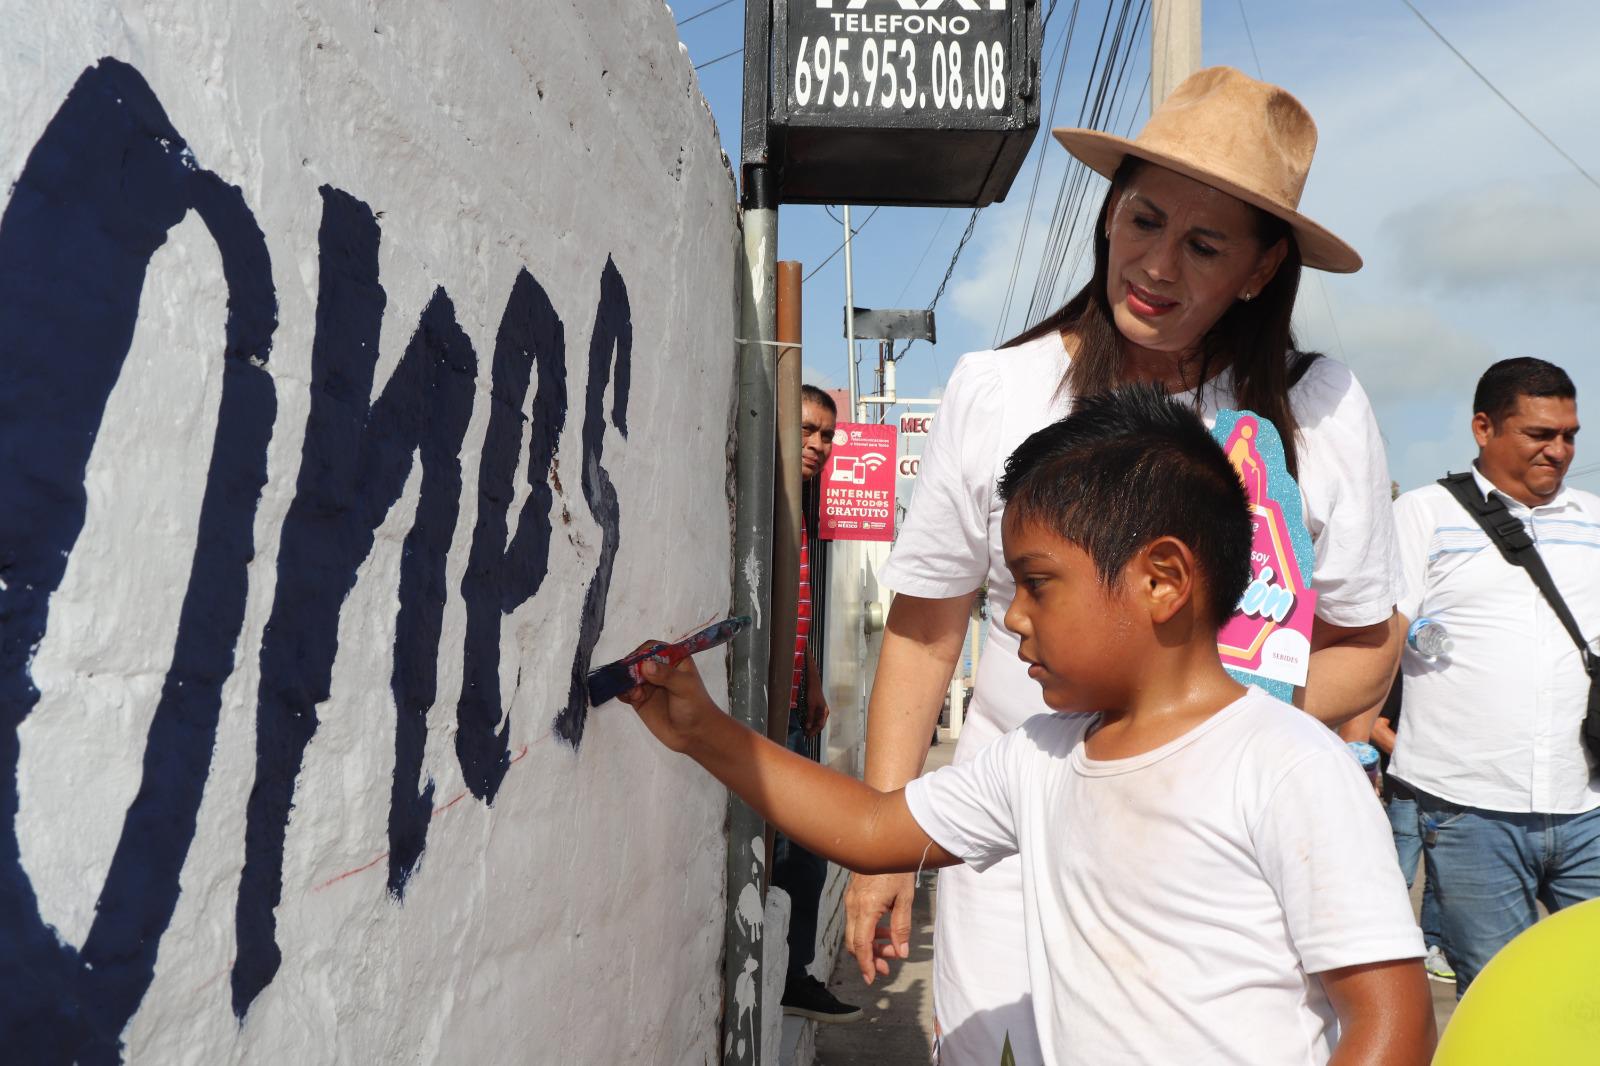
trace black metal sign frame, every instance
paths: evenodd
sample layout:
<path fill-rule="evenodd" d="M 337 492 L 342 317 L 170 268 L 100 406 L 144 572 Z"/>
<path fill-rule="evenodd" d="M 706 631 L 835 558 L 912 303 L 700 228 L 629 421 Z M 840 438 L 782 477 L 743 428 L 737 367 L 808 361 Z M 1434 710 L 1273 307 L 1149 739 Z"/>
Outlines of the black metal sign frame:
<path fill-rule="evenodd" d="M 771 0 L 767 135 L 768 159 L 777 172 L 781 202 L 983 206 L 1003 197 L 1027 153 L 1039 124 L 1038 61 L 1040 34 L 1039 0 Z"/>
<path fill-rule="evenodd" d="M 814 0 L 774 0 L 771 106 L 775 125 L 786 127 L 860 127 L 943 130 L 949 128 L 1007 130 L 1037 127 L 1036 72 L 1029 47 L 1030 19 L 1013 17 L 1013 8 L 1024 8 L 1037 24 L 1037 3 L 1032 0 L 1010 0 L 1003 10 L 967 9 L 950 0 L 931 11 L 905 11 L 891 0 L 856 11 L 846 9 L 846 0 L 833 0 L 831 8 L 819 8 Z M 992 101 L 997 85 L 1005 102 L 996 108 Z"/>

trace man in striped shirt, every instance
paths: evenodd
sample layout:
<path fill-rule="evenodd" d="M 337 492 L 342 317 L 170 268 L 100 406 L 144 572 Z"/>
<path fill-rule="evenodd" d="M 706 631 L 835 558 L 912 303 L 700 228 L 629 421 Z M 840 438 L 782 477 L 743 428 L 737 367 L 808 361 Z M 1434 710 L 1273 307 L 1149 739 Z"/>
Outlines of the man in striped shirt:
<path fill-rule="evenodd" d="M 779 835 L 774 848 L 773 884 L 789 893 L 793 904 L 788 938 L 789 958 L 782 1004 L 785 1013 L 823 1022 L 851 1022 L 862 1016 L 860 1008 L 837 1000 L 823 982 L 807 973 L 815 954 L 816 930 L 821 894 L 826 878 L 828 862 Z M 819 761 L 818 738 L 829 712 L 816 655 L 809 649 L 813 608 L 809 530 L 801 517 L 798 616 L 791 687 L 788 748 Z M 830 455 L 836 422 L 836 404 L 827 393 L 811 385 L 802 386 L 802 432 L 801 473 L 803 482 L 814 482 Z"/>
<path fill-rule="evenodd" d="M 1440 930 L 1462 994 L 1495 953 L 1538 919 L 1536 900 L 1552 912 L 1600 895 L 1600 765 L 1582 740 L 1591 697 L 1590 657 L 1600 653 L 1600 497 L 1566 484 L 1579 430 L 1576 389 L 1566 372 L 1543 360 L 1523 357 L 1497 362 L 1484 373 L 1474 396 L 1472 430 L 1479 449 L 1470 487 L 1482 499 L 1497 495 L 1533 541 L 1587 648 L 1583 651 L 1526 570 L 1509 563 L 1474 518 L 1444 485 L 1429 485 L 1400 496 L 1394 506 L 1404 579 L 1398 610 L 1403 625 L 1414 628 L 1426 621 L 1448 632 L 1452 645 L 1436 652 L 1410 643 L 1402 658 L 1404 708 L 1389 774 L 1413 792 L 1428 876 L 1436 884 Z"/>

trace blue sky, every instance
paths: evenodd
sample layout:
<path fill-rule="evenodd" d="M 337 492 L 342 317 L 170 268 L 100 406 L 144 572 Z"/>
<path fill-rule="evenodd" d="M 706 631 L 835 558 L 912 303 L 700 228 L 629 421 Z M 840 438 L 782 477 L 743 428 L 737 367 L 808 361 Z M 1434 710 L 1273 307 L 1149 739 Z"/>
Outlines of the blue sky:
<path fill-rule="evenodd" d="M 1472 385 L 1489 362 L 1512 355 L 1536 355 L 1564 366 L 1578 384 L 1580 411 L 1600 428 L 1600 362 L 1594 321 L 1600 313 L 1600 191 L 1501 102 L 1398 0 L 1211 0 L 1203 13 L 1203 62 L 1238 68 L 1286 86 L 1305 103 L 1319 124 L 1320 143 L 1301 209 L 1359 248 L 1368 265 L 1354 276 L 1307 273 L 1296 317 L 1302 345 L 1348 362 L 1369 391 L 1387 441 L 1392 475 L 1408 490 L 1467 464 L 1474 453 L 1468 426 Z M 1588 173 L 1600 178 L 1600 77 L 1591 52 L 1600 35 L 1600 5 L 1588 0 L 1501 2 L 1413 0 L 1462 53 Z M 898 368 L 901 395 L 935 395 L 962 352 L 992 346 L 998 331 L 1015 332 L 1021 319 L 998 320 L 1039 151 L 1045 151 L 1040 194 L 1018 285 L 1023 300 L 1032 291 L 1043 231 L 1067 157 L 1042 134 L 1006 201 L 984 211 L 938 308 L 939 344 L 914 346 Z M 966 221 L 966 210 L 883 208 L 853 242 L 856 304 L 871 307 L 921 307 L 933 296 Z M 846 380 L 842 257 L 836 257 L 805 283 L 806 380 L 841 388 Z M 819 207 L 786 205 L 779 213 L 779 255 L 814 268 L 841 243 L 842 228 Z M 695 64 L 713 59 L 742 45 L 743 3 L 737 1 L 681 27 L 681 37 Z M 1106 2 L 1084 0 L 1055 125 L 1073 125 Z M 741 56 L 698 72 L 731 160 L 738 157 Z M 1572 484 L 1600 492 L 1600 430 L 1581 436 Z M 673 13 L 682 20 L 710 7 L 715 0 L 680 0 Z M 1047 55 L 1067 22 L 1062 1 L 1046 36 Z M 1132 74 L 1141 84 L 1148 68 L 1148 46 L 1141 43 Z M 853 209 L 857 226 L 871 208 Z"/>

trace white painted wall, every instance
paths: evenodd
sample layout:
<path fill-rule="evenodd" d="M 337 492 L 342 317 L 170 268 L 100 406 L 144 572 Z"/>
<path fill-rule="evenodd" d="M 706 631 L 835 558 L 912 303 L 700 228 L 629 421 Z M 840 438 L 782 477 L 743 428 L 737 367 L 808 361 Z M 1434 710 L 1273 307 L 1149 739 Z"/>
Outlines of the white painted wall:
<path fill-rule="evenodd" d="M 720 1001 L 725 791 L 691 764 L 660 749 L 620 704 L 593 713 L 577 749 L 550 731 L 566 697 L 585 593 L 596 570 L 602 533 L 581 488 L 589 340 L 608 256 L 626 284 L 634 339 L 626 437 L 608 421 L 602 459 L 620 499 L 620 543 L 595 664 L 727 613 L 730 542 L 725 470 L 735 311 L 734 185 L 670 13 L 658 0 L 388 0 L 384 3 L 87 0 L 7 5 L 0 22 L 0 206 L 16 208 L 13 186 L 76 81 L 105 56 L 130 65 L 147 83 L 201 166 L 238 189 L 267 242 L 278 315 L 266 368 L 276 400 L 243 619 L 171 921 L 155 925 L 155 971 L 120 1037 L 125 1061 L 152 1063 L 696 1063 L 715 1060 Z M 422 471 L 415 461 L 340 611 L 332 685 L 294 786 L 276 918 L 282 965 L 238 1021 L 229 1002 L 248 798 L 255 783 L 262 638 L 279 582 L 280 533 L 306 459 L 325 184 L 381 212 L 382 330 L 374 397 L 392 374 L 432 293 L 443 286 L 478 362 L 461 456 L 462 489 L 445 571 L 437 686 L 421 769 L 438 809 L 402 904 L 385 890 L 396 711 L 390 689 L 402 548 L 417 513 Z M 21 716 L 15 765 L 0 764 L 0 789 L 16 787 L 14 845 L 37 915 L 73 952 L 116 900 L 102 890 L 125 823 L 147 772 L 147 738 L 174 653 L 218 421 L 228 294 L 217 244 L 193 211 L 166 236 L 144 280 L 134 332 L 81 481 L 88 502 L 30 667 L 39 700 Z M 474 532 L 497 327 L 518 270 L 525 268 L 546 291 L 565 328 L 568 413 L 558 446 L 549 575 L 537 595 L 503 619 L 501 676 L 513 762 L 490 807 L 467 792 L 455 749 L 466 611 L 460 591 Z M 47 1026 L 22 1037 L 20 1007 L 5 1019 L 11 1051 L 39 1063 L 68 1055 Z M 0 381 L 32 375 L 30 359 L 74 360 L 76 351 L 0 348 Z M 92 977 L 39 994 L 64 1014 L 104 998 Z M 54 292 L 42 297 L 96 315 L 97 292 Z M 528 496 L 526 425 L 509 523 Z M 727 691 L 723 657 L 701 658 L 713 695 Z"/>

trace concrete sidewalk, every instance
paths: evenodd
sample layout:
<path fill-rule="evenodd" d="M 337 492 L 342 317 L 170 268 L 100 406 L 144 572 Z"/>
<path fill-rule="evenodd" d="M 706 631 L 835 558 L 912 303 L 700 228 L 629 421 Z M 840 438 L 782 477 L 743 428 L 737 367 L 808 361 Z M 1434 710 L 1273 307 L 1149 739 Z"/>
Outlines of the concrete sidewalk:
<path fill-rule="evenodd" d="M 841 951 L 829 981 L 830 990 L 843 1001 L 860 1005 L 865 1013 L 859 1021 L 846 1025 L 817 1025 L 815 1034 L 816 1066 L 928 1066 L 933 1036 L 932 956 L 933 914 L 937 877 L 924 873 L 914 908 L 910 958 L 895 965 L 889 978 L 878 978 L 871 987 L 864 986 L 854 959 Z M 940 743 L 930 749 L 925 772 L 948 765 L 956 745 L 944 728 L 940 730 Z"/>
<path fill-rule="evenodd" d="M 882 977 L 870 987 L 864 986 L 853 958 L 842 952 L 836 961 L 828 986 L 841 1000 L 862 1006 L 865 1015 L 855 1024 L 815 1026 L 815 1066 L 927 1066 L 933 1037 L 932 996 L 932 922 L 936 893 L 936 878 L 925 874 L 917 895 L 911 939 L 912 957 L 897 966 L 886 983 Z M 1456 1003 L 1454 986 L 1430 981 L 1439 1032 L 1443 1031 Z M 941 730 L 941 743 L 930 750 L 927 771 L 949 764 L 956 744 Z M 1413 909 L 1420 910 L 1421 880 L 1419 876 L 1412 892 Z"/>

